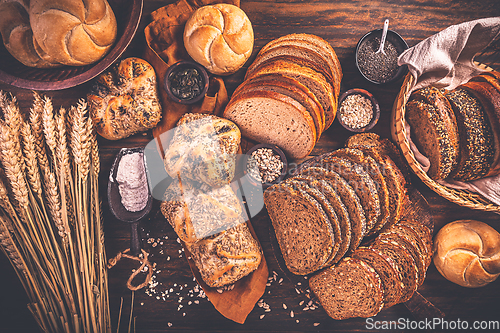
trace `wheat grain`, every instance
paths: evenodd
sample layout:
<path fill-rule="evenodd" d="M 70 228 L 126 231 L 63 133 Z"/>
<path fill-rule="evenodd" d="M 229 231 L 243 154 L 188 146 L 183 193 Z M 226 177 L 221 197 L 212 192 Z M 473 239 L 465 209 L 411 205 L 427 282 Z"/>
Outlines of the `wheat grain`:
<path fill-rule="evenodd" d="M 65 184 L 69 183 L 71 178 L 70 164 L 69 155 L 69 151 L 67 146 L 66 127 L 66 109 L 60 107 L 59 113 L 56 117 L 55 122 L 56 120 L 57 135 L 58 135 L 57 139 L 58 143 L 56 150 L 57 163 L 59 167 L 65 175 Z"/>
<path fill-rule="evenodd" d="M 77 107 L 72 107 L 71 111 L 70 145 L 73 158 L 81 174 L 82 179 L 86 180 L 90 166 L 90 159 L 89 155 L 91 150 L 89 136 L 91 132 L 88 130 L 87 123 L 85 116 L 87 106 L 85 100 L 80 100 L 77 105 Z"/>
<path fill-rule="evenodd" d="M 24 160 L 19 158 L 19 155 L 16 151 L 16 149 L 20 150 L 20 148 L 16 146 L 15 141 L 9 127 L 2 121 L 0 121 L 0 144 L 1 158 L 7 178 L 9 179 L 10 184 L 14 197 L 21 207 L 26 206 L 29 204 L 28 188 L 24 178 L 23 168 L 24 164 Z"/>
<path fill-rule="evenodd" d="M 8 256 L 12 261 L 15 267 L 21 272 L 25 272 L 26 268 L 22 260 L 22 257 L 14 243 L 11 236 L 11 231 L 8 231 L 12 228 L 4 217 L 0 215 L 0 245 L 2 245 L 5 251 Z"/>
<path fill-rule="evenodd" d="M 23 150 L 25 158 L 26 168 L 29 184 L 31 188 L 39 197 L 41 199 L 43 195 L 42 188 L 40 171 L 38 167 L 37 158 L 37 154 L 34 135 L 32 134 L 31 127 L 28 123 L 23 123 L 21 130 L 23 141 Z"/>
<path fill-rule="evenodd" d="M 20 130 L 20 125 L 22 122 L 22 118 L 18 107 L 16 98 L 11 94 L 0 91 L 0 100 L 2 101 L 0 105 L 3 111 L 5 122 L 11 129 L 14 134 L 19 134 Z"/>
<path fill-rule="evenodd" d="M 67 243 L 67 238 L 70 233 L 69 227 L 64 225 L 62 216 L 61 205 L 61 200 L 56 179 L 53 172 L 47 171 L 44 175 L 45 190 L 47 203 L 48 203 L 49 211 L 56 226 L 58 230 L 58 232 L 64 243 Z"/>
<path fill-rule="evenodd" d="M 56 127 L 54 119 L 54 114 L 53 107 L 51 99 L 47 97 L 43 97 L 42 120 L 43 128 L 43 132 L 45 137 L 45 141 L 51 152 L 54 157 L 57 145 Z"/>

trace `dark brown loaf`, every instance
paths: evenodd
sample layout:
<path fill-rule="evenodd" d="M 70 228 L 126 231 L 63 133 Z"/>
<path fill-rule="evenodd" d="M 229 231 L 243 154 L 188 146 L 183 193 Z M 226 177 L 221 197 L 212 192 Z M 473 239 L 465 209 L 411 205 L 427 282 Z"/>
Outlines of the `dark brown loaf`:
<path fill-rule="evenodd" d="M 305 275 L 313 272 L 323 267 L 331 254 L 334 241 L 330 223 L 328 217 L 319 203 L 304 191 L 282 184 L 275 184 L 264 191 L 264 201 L 276 235 L 279 246 L 287 267 L 293 274 Z"/>
<path fill-rule="evenodd" d="M 314 293 L 329 316 L 337 320 L 341 320 L 356 317 L 361 317 L 366 318 L 374 316 L 379 313 L 383 306 L 383 293 L 381 279 L 374 269 L 360 259 L 346 258 L 337 265 L 326 269 L 317 274 L 313 275 L 309 280 L 309 286 Z"/>
<path fill-rule="evenodd" d="M 465 89 L 459 87 L 444 94 L 449 100 L 455 114 L 459 131 L 460 143 L 460 159 L 455 169 L 450 175 L 450 177 L 457 180 L 468 181 L 484 177 L 488 172 L 493 161 L 493 136 L 483 108 L 478 100 Z"/>
<path fill-rule="evenodd" d="M 434 87 L 426 87 L 413 92 L 406 107 L 406 114 L 407 120 L 411 128 L 412 137 L 419 150 L 430 159 L 430 168 L 427 173 L 431 179 L 444 179 L 449 175 L 458 162 L 459 146 L 459 140 L 458 129 L 453 111 L 450 104 L 442 92 L 438 89 Z"/>

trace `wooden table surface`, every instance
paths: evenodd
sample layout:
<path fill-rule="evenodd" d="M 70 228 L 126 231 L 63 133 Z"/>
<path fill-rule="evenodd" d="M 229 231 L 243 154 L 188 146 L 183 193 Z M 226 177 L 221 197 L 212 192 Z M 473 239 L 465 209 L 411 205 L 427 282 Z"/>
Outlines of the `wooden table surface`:
<path fill-rule="evenodd" d="M 333 46 L 340 60 L 343 70 L 342 91 L 355 87 L 370 90 L 379 101 L 381 108 L 380 122 L 372 130 L 384 137 L 390 137 L 389 129 L 391 108 L 402 81 L 382 87 L 368 83 L 355 69 L 354 52 L 357 41 L 368 31 L 382 27 L 385 18 L 390 18 L 390 29 L 397 31 L 411 46 L 451 25 L 475 19 L 500 15 L 499 0 L 449 0 L 327 1 L 271 0 L 251 1 L 241 0 L 241 6 L 252 22 L 255 34 L 255 44 L 252 60 L 263 45 L 273 39 L 289 33 L 309 33 L 321 36 Z M 142 224 L 144 245 L 161 271 L 156 273 L 157 292 L 168 292 L 169 297 L 149 296 L 144 289 L 134 293 L 133 321 L 137 332 L 190 331 L 198 332 L 249 331 L 281 331 L 292 332 L 315 331 L 374 331 L 364 319 L 331 320 L 321 308 L 311 311 L 303 311 L 304 306 L 298 306 L 302 300 L 309 301 L 303 294 L 297 294 L 292 283 L 283 274 L 276 262 L 269 240 L 269 219 L 263 211 L 251 221 L 262 244 L 271 275 L 276 272 L 279 278 L 266 289 L 263 300 L 270 305 L 271 311 L 267 313 L 256 305 L 243 325 L 232 322 L 218 313 L 206 298 L 197 297 L 199 293 L 194 292 L 195 283 L 174 231 L 165 221 L 158 209 L 159 202 L 155 202 L 150 218 Z M 500 280 L 478 289 L 467 289 L 446 281 L 431 264 L 425 283 L 420 287 L 419 292 L 446 314 L 445 321 L 467 321 L 471 327 L 474 321 L 498 321 L 500 317 Z M 0 254 L 0 332 L 37 332 L 36 325 L 26 307 L 27 298 L 6 258 Z M 151 139 L 151 133 L 117 141 L 99 140 L 102 159 L 101 183 L 107 253 L 109 258 L 129 246 L 129 227 L 115 220 L 108 209 L 105 194 L 106 181 L 113 158 L 121 147 L 145 146 Z M 500 217 L 496 214 L 476 211 L 458 206 L 438 196 L 413 176 L 413 183 L 430 203 L 437 230 L 445 224 L 458 219 L 475 219 L 483 221 L 500 231 Z M 124 304 L 119 331 L 127 332 L 132 294 L 124 285 L 136 262 L 123 260 L 109 272 L 110 303 L 113 329 L 116 333 L 121 298 Z M 317 155 L 340 147 L 349 135 L 337 121 L 323 134 L 312 154 Z M 125 56 L 141 56 L 144 43 L 143 30 L 150 18 L 148 14 L 173 1 L 145 0 L 143 18 L 137 34 Z M 87 95 L 91 82 L 67 90 L 47 92 L 55 106 L 69 106 Z M 415 320 L 403 304 L 382 311 L 374 320 L 399 321 Z M 0 83 L 0 88 L 16 95 L 23 111 L 30 107 L 33 93 Z M 225 79 L 230 94 L 242 80 L 246 68 Z M 146 238 L 162 239 L 163 243 L 153 248 Z M 290 310 L 294 310 L 295 318 L 290 318 Z"/>

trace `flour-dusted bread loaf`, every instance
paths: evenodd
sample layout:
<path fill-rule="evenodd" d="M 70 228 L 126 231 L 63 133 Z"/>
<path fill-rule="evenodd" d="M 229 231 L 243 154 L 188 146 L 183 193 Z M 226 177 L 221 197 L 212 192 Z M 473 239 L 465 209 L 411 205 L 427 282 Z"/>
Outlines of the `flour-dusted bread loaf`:
<path fill-rule="evenodd" d="M 500 235 L 494 228 L 483 222 L 472 220 L 459 220 L 447 224 L 440 230 L 435 237 L 434 248 L 434 263 L 439 272 L 447 279 L 462 286 L 474 288 L 484 286 L 497 279 L 500 274 Z"/>
<path fill-rule="evenodd" d="M 180 239 L 187 244 L 195 242 L 233 227 L 240 223 L 243 208 L 232 188 L 228 185 L 217 187 L 209 186 L 205 184 L 200 184 L 184 180 L 175 179 L 167 189 L 160 207 L 163 214 L 175 231 Z"/>
<path fill-rule="evenodd" d="M 262 251 L 258 243 L 252 235 L 249 228 L 243 219 L 237 226 L 214 235 L 187 246 L 204 282 L 210 287 L 217 288 L 233 284 L 257 269 L 262 259 Z"/>
<path fill-rule="evenodd" d="M 381 279 L 374 269 L 362 260 L 350 258 L 346 258 L 337 265 L 326 269 L 312 276 L 309 280 L 309 286 L 314 293 L 329 316 L 337 320 L 342 320 L 355 317 L 360 317 L 367 318 L 377 315 L 383 307 L 383 292 Z"/>
<path fill-rule="evenodd" d="M 98 77 L 87 97 L 91 117 L 98 134 L 109 140 L 118 140 L 155 127 L 161 118 L 162 111 L 160 102 L 158 98 L 156 74 L 152 66 L 147 62 L 141 59 L 132 57 L 119 61 L 111 68 Z"/>
<path fill-rule="evenodd" d="M 167 173 L 176 180 L 179 175 L 183 179 L 188 179 L 213 186 L 218 186 L 230 183 L 234 176 L 235 170 L 236 157 L 241 139 L 241 134 L 239 129 L 232 121 L 208 114 L 199 114 L 187 113 L 178 122 L 169 145 L 165 150 L 164 162 Z"/>
<path fill-rule="evenodd" d="M 6 1 L 0 4 L 0 28 L 4 43 L 11 54 L 22 63 L 31 67 L 47 68 L 65 65 L 74 66 L 81 66 L 93 63 L 102 58 L 111 48 L 116 40 L 117 32 L 116 18 L 107 0 L 79 1 L 63 0 L 59 1 L 43 0 L 32 0 L 28 1 Z"/>
<path fill-rule="evenodd" d="M 186 22 L 183 36 L 185 49 L 193 59 L 202 65 L 209 71 L 214 74 L 221 75 L 228 75 L 233 73 L 242 67 L 251 54 L 253 49 L 254 39 L 253 29 L 250 21 L 244 11 L 234 5 L 226 4 L 216 4 L 201 7 L 196 10 Z"/>

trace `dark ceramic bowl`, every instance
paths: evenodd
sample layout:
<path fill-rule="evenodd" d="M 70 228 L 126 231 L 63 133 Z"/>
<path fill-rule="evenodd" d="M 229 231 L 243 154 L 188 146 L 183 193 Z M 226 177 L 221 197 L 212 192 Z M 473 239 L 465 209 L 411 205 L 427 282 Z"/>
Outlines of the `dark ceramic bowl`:
<path fill-rule="evenodd" d="M 58 68 L 45 69 L 28 67 L 17 60 L 8 52 L 3 43 L 0 43 L 0 81 L 4 82 L 13 86 L 26 89 L 46 91 L 59 90 L 73 87 L 84 83 L 94 78 L 103 72 L 119 58 L 127 48 L 135 35 L 141 19 L 143 7 L 143 0 L 107 0 L 112 8 L 116 18 L 117 24 L 117 38 L 115 44 L 109 52 L 109 53 L 96 63 L 83 66 L 65 66 Z"/>
<path fill-rule="evenodd" d="M 359 52 L 361 45 L 374 39 L 375 38 L 381 39 L 382 35 L 382 29 L 376 29 L 365 34 L 358 42 L 356 47 L 355 56 L 356 66 L 359 71 L 366 80 L 375 84 L 386 84 L 394 82 L 398 80 L 402 77 L 407 73 L 407 66 L 400 66 L 392 77 L 384 81 L 378 81 L 374 80 L 367 76 L 360 67 L 359 58 Z M 388 41 L 393 44 L 397 51 L 398 56 L 406 50 L 408 46 L 404 39 L 400 35 L 394 31 L 388 29 L 386 40 L 386 46 Z"/>
<path fill-rule="evenodd" d="M 372 129 L 377 123 L 379 119 L 380 115 L 380 107 L 378 102 L 372 94 L 364 89 L 355 88 L 349 90 L 345 92 L 340 96 L 338 106 L 337 117 L 341 125 L 348 130 L 352 132 L 360 133 L 362 132 L 366 132 Z M 340 110 L 343 102 L 348 96 L 353 95 L 357 95 L 355 94 L 361 95 L 366 98 L 370 100 L 372 105 L 372 112 L 373 112 L 371 120 L 365 127 L 359 128 L 354 128 L 347 125 L 342 118 Z"/>
<path fill-rule="evenodd" d="M 169 98 L 178 103 L 183 104 L 193 104 L 203 99 L 207 92 L 209 87 L 209 77 L 207 72 L 205 68 L 201 65 L 195 62 L 191 61 L 180 61 L 170 66 L 165 75 L 164 80 L 164 88 Z M 202 80 L 203 88 L 197 96 L 193 98 L 189 99 L 182 99 L 175 95 L 172 91 L 172 84 L 169 78 L 177 73 L 187 69 L 195 69 L 201 74 Z"/>
<path fill-rule="evenodd" d="M 243 164 L 244 174 L 248 176 L 249 181 L 254 185 L 261 185 L 264 190 L 269 187 L 282 181 L 286 176 L 288 168 L 288 164 L 287 159 L 284 153 L 278 146 L 270 144 L 261 143 L 254 146 L 246 153 L 246 158 Z M 261 148 L 265 148 L 272 149 L 274 153 L 278 155 L 283 163 L 283 167 L 281 171 L 280 176 L 270 183 L 262 182 L 256 179 L 248 172 L 247 167 L 247 163 L 249 158 L 251 157 L 252 153 Z"/>

